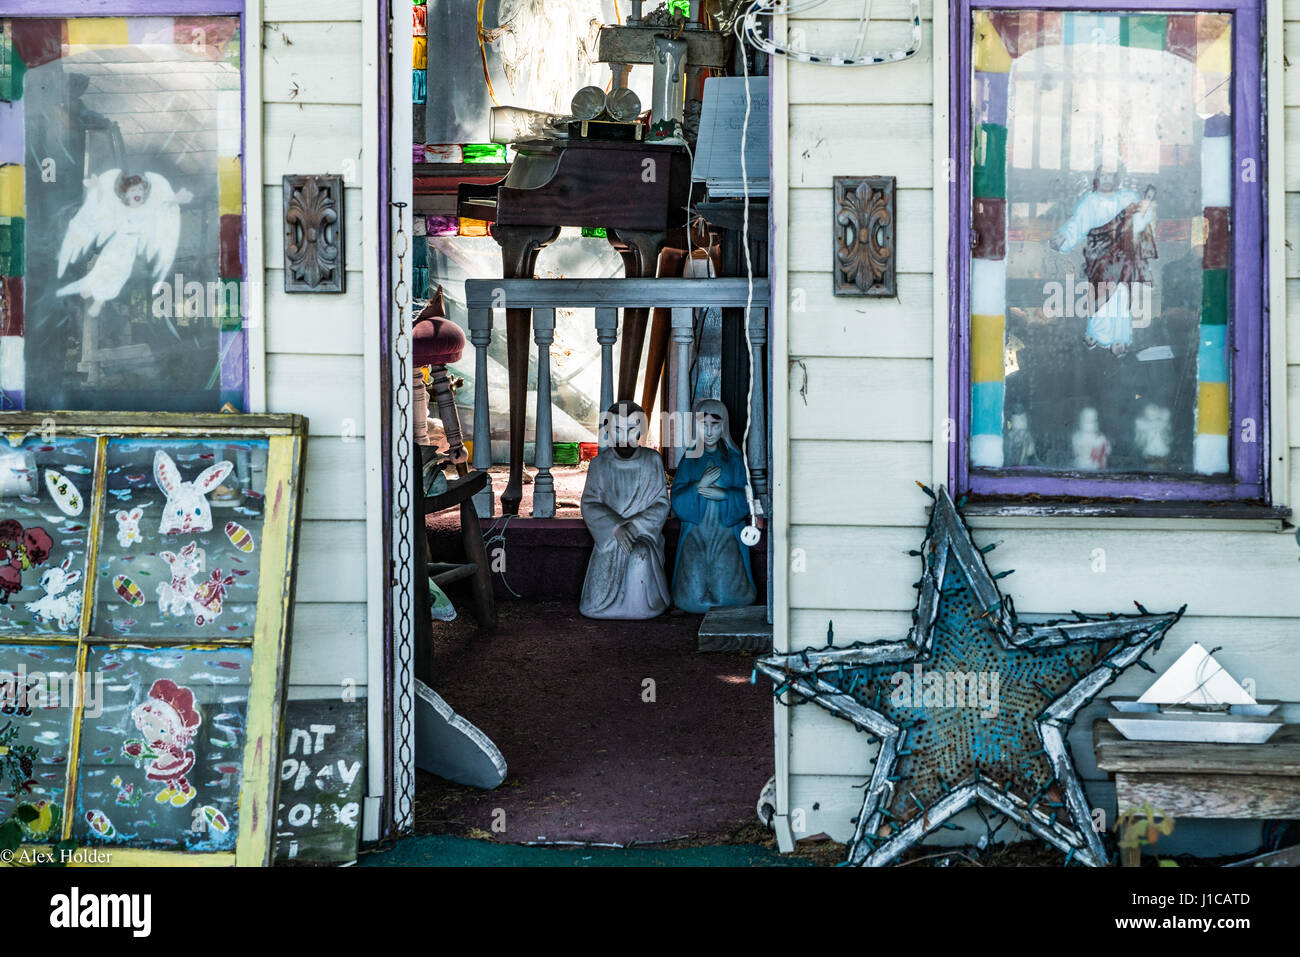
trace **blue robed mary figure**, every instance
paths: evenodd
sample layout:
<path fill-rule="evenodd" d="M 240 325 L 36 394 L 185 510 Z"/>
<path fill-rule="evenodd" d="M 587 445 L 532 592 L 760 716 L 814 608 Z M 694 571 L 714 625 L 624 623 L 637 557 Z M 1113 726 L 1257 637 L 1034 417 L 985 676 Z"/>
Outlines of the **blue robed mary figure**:
<path fill-rule="evenodd" d="M 695 406 L 697 440 L 680 461 L 671 489 L 671 510 L 681 523 L 672 588 L 673 603 L 680 609 L 701 614 L 715 607 L 753 605 L 757 593 L 753 578 L 748 547 L 741 543 L 740 535 L 750 511 L 746 494 L 747 469 L 743 457 L 731 438 L 727 408 L 720 400 L 704 399 Z"/>

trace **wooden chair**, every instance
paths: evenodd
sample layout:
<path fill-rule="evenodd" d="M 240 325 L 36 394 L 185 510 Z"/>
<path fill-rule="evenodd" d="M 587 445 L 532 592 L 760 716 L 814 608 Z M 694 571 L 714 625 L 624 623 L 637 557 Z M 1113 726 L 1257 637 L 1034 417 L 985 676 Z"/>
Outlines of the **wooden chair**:
<path fill-rule="evenodd" d="M 440 287 L 413 324 L 413 360 L 416 367 L 429 366 L 432 390 L 458 476 L 445 491 L 435 496 L 423 496 L 423 451 L 417 472 L 423 516 L 459 506 L 463 544 L 467 561 L 458 563 L 431 562 L 428 555 L 427 534 L 422 526 L 416 542 L 416 564 L 425 574 L 415 574 L 417 629 L 416 675 L 428 683 L 430 676 L 432 638 L 428 576 L 440 587 L 464 579 L 471 579 L 474 614 L 482 633 L 492 633 L 497 624 L 490 568 L 479 521 L 471 497 L 483 488 L 490 478 L 485 471 L 470 471 L 447 365 L 460 359 L 465 343 L 464 333 L 446 317 L 442 291 Z"/>

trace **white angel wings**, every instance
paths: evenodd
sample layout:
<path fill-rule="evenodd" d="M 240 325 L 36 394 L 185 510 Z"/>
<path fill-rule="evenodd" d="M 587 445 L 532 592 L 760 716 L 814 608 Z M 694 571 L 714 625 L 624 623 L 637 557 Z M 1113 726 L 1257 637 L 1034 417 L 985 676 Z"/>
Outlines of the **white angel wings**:
<path fill-rule="evenodd" d="M 60 296 L 85 291 L 101 302 L 113 298 L 125 283 L 138 256 L 144 256 L 151 267 L 154 282 L 161 280 L 169 271 L 174 261 L 180 234 L 180 201 L 165 177 L 151 172 L 143 174 L 149 186 L 145 201 L 137 206 L 127 206 L 116 192 L 121 170 L 112 169 L 90 178 L 82 206 L 71 220 L 61 246 L 58 261 L 58 275 L 61 279 L 68 267 L 93 250 L 103 248 L 100 259 L 85 278 L 60 290 Z M 112 289 L 112 295 L 97 294 Z"/>

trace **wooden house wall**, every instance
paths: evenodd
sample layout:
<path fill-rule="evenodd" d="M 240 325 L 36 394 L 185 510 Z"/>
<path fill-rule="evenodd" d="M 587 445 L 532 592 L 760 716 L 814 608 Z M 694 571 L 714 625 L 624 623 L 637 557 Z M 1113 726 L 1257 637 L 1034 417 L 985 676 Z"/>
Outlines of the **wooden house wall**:
<path fill-rule="evenodd" d="M 362 0 L 264 0 L 261 56 L 265 246 L 267 411 L 302 412 L 310 421 L 290 673 L 291 697 L 330 697 L 342 693 L 346 680 L 355 682 L 358 697 L 366 694 L 367 574 L 375 574 L 381 559 L 367 554 L 363 349 L 376 347 L 363 339 L 363 267 L 361 174 L 363 141 L 373 144 L 376 134 L 364 135 L 362 114 L 363 78 Z M 345 175 L 346 292 L 342 294 L 284 294 L 281 177 L 287 173 Z"/>
<path fill-rule="evenodd" d="M 788 619 L 776 622 L 777 649 L 822 646 L 832 619 L 837 643 L 905 636 L 915 600 L 919 561 L 906 554 L 922 542 L 929 500 L 913 483 L 945 480 L 934 474 L 934 376 L 948 373 L 934 362 L 933 283 L 946 283 L 945 264 L 933 255 L 935 190 L 932 0 L 923 0 L 924 48 L 902 64 L 848 70 L 792 62 L 788 68 L 788 223 L 787 262 L 775 265 L 788 270 L 789 545 L 792 549 Z M 1223 650 L 1216 656 L 1235 677 L 1254 679 L 1257 697 L 1300 702 L 1300 550 L 1292 534 L 1251 522 L 981 518 L 971 521 L 977 544 L 999 543 L 989 557 L 992 571 L 1016 570 L 1000 583 L 1022 613 L 1133 611 L 1134 599 L 1154 611 L 1189 607 L 1151 663 L 1160 670 L 1194 641 Z M 790 715 L 788 812 L 805 837 L 822 832 L 842 841 L 851 834 L 874 749 L 851 726 L 815 706 L 803 706 Z M 898 296 L 895 301 L 833 297 L 830 270 L 833 175 L 889 175 L 897 178 Z M 1286 72 L 1286 317 L 1289 328 L 1286 371 L 1291 475 L 1289 506 L 1300 500 L 1300 158 L 1300 78 Z M 842 49 L 856 30 L 858 0 L 831 0 L 790 24 L 805 48 Z M 1114 820 L 1114 789 L 1096 769 L 1090 735 L 1096 704 L 1076 724 L 1070 743 L 1090 799 Z M 906 0 L 875 3 L 867 48 L 907 45 Z M 1286 0 L 1284 49 L 1291 63 L 1300 63 L 1300 0 Z M 1152 676 L 1134 667 L 1105 693 L 1137 695 Z"/>

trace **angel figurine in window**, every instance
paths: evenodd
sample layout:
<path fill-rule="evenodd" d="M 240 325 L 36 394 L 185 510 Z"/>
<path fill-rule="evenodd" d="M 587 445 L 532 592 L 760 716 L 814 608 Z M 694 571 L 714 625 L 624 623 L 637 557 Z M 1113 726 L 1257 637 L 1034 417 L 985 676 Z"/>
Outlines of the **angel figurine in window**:
<path fill-rule="evenodd" d="M 1103 347 L 1121 357 L 1132 343 L 1132 294 L 1152 280 L 1148 260 L 1157 258 L 1153 224 L 1156 218 L 1155 187 L 1149 186 L 1141 197 L 1135 190 L 1120 187 L 1122 168 L 1110 172 L 1099 166 L 1095 172 L 1091 191 L 1084 194 L 1071 215 L 1049 242 L 1052 249 L 1067 254 L 1084 240 L 1084 269 L 1088 284 L 1088 318 L 1083 342 L 1090 348 Z"/>
<path fill-rule="evenodd" d="M 88 315 L 97 316 L 105 303 L 114 300 L 125 286 L 140 256 L 151 266 L 154 283 L 161 281 L 173 265 L 180 234 L 180 207 L 194 198 L 186 188 L 174 192 L 168 180 L 158 173 L 130 174 L 114 168 L 84 181 L 86 189 L 84 202 L 70 222 L 59 252 L 57 276 L 61 279 L 69 266 L 91 253 L 92 259 L 87 272 L 79 279 L 59 288 L 57 296 L 79 295 L 90 302 Z"/>

